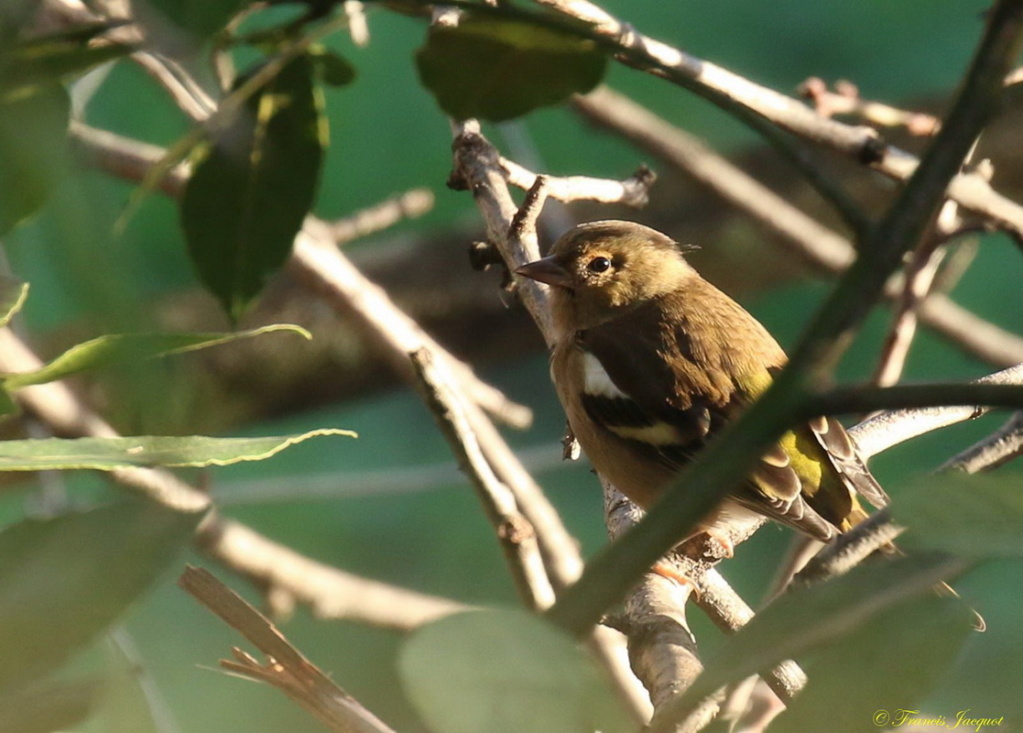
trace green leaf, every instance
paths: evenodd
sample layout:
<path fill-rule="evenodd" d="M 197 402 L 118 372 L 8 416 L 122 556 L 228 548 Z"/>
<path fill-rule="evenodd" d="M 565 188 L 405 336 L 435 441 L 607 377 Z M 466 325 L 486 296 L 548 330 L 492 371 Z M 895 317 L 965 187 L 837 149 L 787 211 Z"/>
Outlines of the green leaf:
<path fill-rule="evenodd" d="M 102 684 L 94 679 L 70 682 L 48 683 L 33 686 L 27 690 L 7 696 L 0 696 L 0 729 L 6 733 L 49 733 L 72 728 L 82 723 L 90 714 L 98 699 L 102 697 Z"/>
<path fill-rule="evenodd" d="M 223 29 L 231 18 L 249 4 L 252 0 L 148 0 L 147 4 L 161 13 L 165 19 L 200 38 L 206 38 Z"/>
<path fill-rule="evenodd" d="M 100 24 L 90 23 L 61 33 L 22 40 L 0 53 L 0 100 L 13 100 L 24 96 L 44 87 L 50 87 L 71 76 L 78 75 L 98 65 L 121 57 L 133 51 L 131 46 L 114 43 L 90 44 L 91 39 L 119 24 Z"/>
<path fill-rule="evenodd" d="M 21 309 L 27 297 L 29 289 L 29 284 L 7 275 L 0 275 L 0 328 L 7 326 L 11 320 Z"/>
<path fill-rule="evenodd" d="M 580 38 L 566 31 L 515 20 L 465 15 L 456 27 L 430 26 L 426 44 L 415 54 L 420 81 L 433 94 L 444 111 L 457 119 L 476 117 L 496 121 L 512 119 L 539 107 L 558 104 L 574 93 L 587 93 L 600 82 L 606 72 L 607 58 L 594 41 Z"/>
<path fill-rule="evenodd" d="M 941 550 L 965 556 L 1018 556 L 1023 554 L 1023 478 L 1011 475 L 970 475 L 950 472 L 923 478 L 901 492 L 892 503 L 892 513 L 896 522 L 908 528 L 900 543 L 905 546 Z"/>
<path fill-rule="evenodd" d="M 278 76 L 248 102 L 242 114 L 209 145 L 204 146 L 181 202 L 181 217 L 190 257 L 203 284 L 218 298 L 230 316 L 236 320 L 262 288 L 267 277 L 283 265 L 291 251 L 292 243 L 315 199 L 326 138 L 326 125 L 319 96 L 312 83 L 313 64 L 305 55 L 287 64 Z"/>
<path fill-rule="evenodd" d="M 309 55 L 315 66 L 319 80 L 324 84 L 334 87 L 343 87 L 349 85 L 355 80 L 357 71 L 354 66 L 343 57 L 331 50 L 318 44 L 309 48 Z"/>
<path fill-rule="evenodd" d="M 416 631 L 406 642 L 399 657 L 399 671 L 406 692 L 430 730 L 436 733 L 575 733 L 612 732 L 630 729 L 615 695 L 592 663 L 570 638 L 536 616 L 520 611 L 474 611 L 443 618 Z"/>
<path fill-rule="evenodd" d="M 59 181 L 67 165 L 67 151 L 66 132 L 69 118 L 70 102 L 64 88 L 54 85 L 26 95 L 4 101 L 0 98 L 0 237 L 40 208 Z"/>
<path fill-rule="evenodd" d="M 121 468 L 158 466 L 183 467 L 225 466 L 240 462 L 265 460 L 287 448 L 314 437 L 325 436 L 358 437 L 354 432 L 340 429 L 320 429 L 293 435 L 246 438 L 218 438 L 203 436 L 126 436 L 114 438 L 84 438 L 66 439 L 54 438 L 0 441 L 0 471 L 68 470 L 73 469 L 113 470 Z"/>
<path fill-rule="evenodd" d="M 5 390 L 9 391 L 58 380 L 74 374 L 119 363 L 136 361 L 197 350 L 278 331 L 295 333 L 311 340 L 311 334 L 301 327 L 289 324 L 275 324 L 251 330 L 227 333 L 151 333 L 106 335 L 74 346 L 44 366 L 34 371 L 8 375 L 0 377 Z"/>
<path fill-rule="evenodd" d="M 0 691 L 22 686 L 56 669 L 116 620 L 170 566 L 192 534 L 202 515 L 173 512 L 148 502 L 136 499 L 52 519 L 23 521 L 0 532 L 0 626 L 4 631 L 0 636 Z"/>
<path fill-rule="evenodd" d="M 943 556 L 928 555 L 901 558 L 858 567 L 847 574 L 816 586 L 790 591 L 756 615 L 752 621 L 722 645 L 716 654 L 707 660 L 704 671 L 686 693 L 671 704 L 684 708 L 693 705 L 725 684 L 736 681 L 849 634 L 882 610 L 924 592 L 930 592 L 933 585 L 964 566 L 963 562 Z"/>
<path fill-rule="evenodd" d="M 911 709 L 934 689 L 947 673 L 972 630 L 973 615 L 961 601 L 934 595 L 911 600 L 892 607 L 836 643 L 827 646 L 807 665 L 808 685 L 770 727 L 771 733 L 798 733 L 820 729 L 824 723 L 828 733 L 858 733 L 895 724 L 899 709 Z"/>

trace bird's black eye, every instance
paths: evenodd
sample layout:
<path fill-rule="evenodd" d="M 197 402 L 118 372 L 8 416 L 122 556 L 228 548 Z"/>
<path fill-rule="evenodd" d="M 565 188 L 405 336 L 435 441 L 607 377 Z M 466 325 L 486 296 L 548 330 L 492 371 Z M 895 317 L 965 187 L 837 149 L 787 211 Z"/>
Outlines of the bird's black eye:
<path fill-rule="evenodd" d="M 602 273 L 611 268 L 612 263 L 609 258 L 602 256 L 598 256 L 590 260 L 587 265 L 588 270 L 595 273 Z"/>

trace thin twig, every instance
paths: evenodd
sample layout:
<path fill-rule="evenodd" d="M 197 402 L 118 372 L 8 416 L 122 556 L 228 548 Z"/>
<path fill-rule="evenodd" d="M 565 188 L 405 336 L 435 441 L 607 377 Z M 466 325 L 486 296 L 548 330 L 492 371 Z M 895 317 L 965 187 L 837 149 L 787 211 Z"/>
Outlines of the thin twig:
<path fill-rule="evenodd" d="M 997 431 L 953 457 L 939 467 L 937 471 L 955 470 L 971 474 L 995 469 L 1016 458 L 1023 455 L 1023 411 L 1014 413 L 1006 423 Z"/>
<path fill-rule="evenodd" d="M 369 41 L 369 30 L 365 12 L 364 4 L 359 0 L 345 0 L 342 4 L 343 10 L 347 17 L 348 23 L 349 34 L 353 42 L 356 46 L 363 47 L 368 45 Z"/>
<path fill-rule="evenodd" d="M 800 85 L 799 92 L 813 103 L 817 112 L 826 118 L 836 115 L 849 115 L 858 117 L 872 125 L 884 127 L 903 127 L 911 134 L 917 136 L 932 136 L 940 127 L 940 121 L 930 114 L 906 111 L 875 101 L 862 99 L 855 84 L 847 81 L 840 81 L 835 84 L 835 91 L 830 91 L 824 81 L 817 77 L 810 77 Z"/>
<path fill-rule="evenodd" d="M 245 578 L 274 598 L 278 609 L 285 614 L 296 603 L 306 604 L 314 616 L 321 619 L 349 621 L 402 632 L 410 632 L 425 624 L 451 614 L 470 609 L 467 605 L 452 600 L 414 591 L 355 575 L 307 557 L 254 531 L 245 525 L 226 517 L 200 530 L 195 542 L 209 557 Z"/>
<path fill-rule="evenodd" d="M 618 203 L 635 208 L 643 208 L 649 202 L 649 189 L 656 179 L 656 174 L 642 166 L 630 178 L 620 181 L 582 176 L 558 177 L 546 175 L 548 191 L 550 197 L 565 203 L 580 201 L 590 201 L 609 204 Z M 508 183 L 524 190 L 528 190 L 539 175 L 514 162 L 501 156 L 500 163 L 507 176 Z"/>
<path fill-rule="evenodd" d="M 222 666 L 235 673 L 273 685 L 312 714 L 330 729 L 339 733 L 394 733 L 392 729 L 331 680 L 294 647 L 273 624 L 243 599 L 204 569 L 189 566 L 179 578 L 178 584 L 208 609 L 254 644 L 267 658 L 267 664 L 260 664 L 250 655 L 236 650 L 235 661 L 221 661 Z"/>
<path fill-rule="evenodd" d="M 535 530 L 518 509 L 514 494 L 498 478 L 484 456 L 467 417 L 460 397 L 451 385 L 452 380 L 432 358 L 429 351 L 421 350 L 409 354 L 418 377 L 418 386 L 441 431 L 445 436 L 459 464 L 470 480 L 499 541 L 515 585 L 522 600 L 531 610 L 544 610 L 554 602 L 554 591 L 548 578 L 537 543 Z"/>
<path fill-rule="evenodd" d="M 885 508 L 876 512 L 847 532 L 841 535 L 810 560 L 802 570 L 794 575 L 791 586 L 805 586 L 818 583 L 845 574 L 876 551 L 888 545 L 902 533 L 904 528 L 893 523 L 889 509 Z"/>
<path fill-rule="evenodd" d="M 435 199 L 433 192 L 426 188 L 415 188 L 370 207 L 356 212 L 342 219 L 329 223 L 330 232 L 337 244 L 344 244 L 388 228 L 405 219 L 413 219 L 428 213 L 433 207 Z"/>

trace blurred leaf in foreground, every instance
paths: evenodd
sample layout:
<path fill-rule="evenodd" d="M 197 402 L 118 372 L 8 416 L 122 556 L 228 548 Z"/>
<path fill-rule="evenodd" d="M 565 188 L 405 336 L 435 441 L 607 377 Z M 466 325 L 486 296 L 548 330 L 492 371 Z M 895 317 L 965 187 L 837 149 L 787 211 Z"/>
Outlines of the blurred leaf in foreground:
<path fill-rule="evenodd" d="M 147 501 L 131 499 L 89 511 L 43 520 L 26 520 L 0 531 L 0 626 L 4 631 L 0 636 L 0 692 L 17 687 L 55 670 L 116 620 L 175 560 L 202 516 L 171 511 Z"/>
<path fill-rule="evenodd" d="M 0 93 L 0 237 L 42 206 L 63 175 L 67 165 L 66 131 L 70 112 L 70 102 L 66 91 L 58 85 L 51 86 L 6 101 Z"/>
<path fill-rule="evenodd" d="M 924 555 L 880 561 L 855 568 L 847 574 L 812 587 L 795 589 L 782 596 L 760 612 L 742 629 L 726 641 L 716 653 L 705 661 L 705 669 L 690 689 L 675 703 L 681 707 L 693 705 L 725 684 L 738 681 L 751 674 L 765 670 L 786 659 L 800 657 L 855 632 L 880 612 L 921 594 L 932 593 L 935 584 L 966 567 L 966 562 L 941 555 Z M 963 605 L 964 613 L 972 619 L 972 613 L 958 598 L 955 603 Z"/>
<path fill-rule="evenodd" d="M 809 680 L 807 686 L 771 726 L 771 733 L 799 733 L 824 727 L 831 733 L 860 733 L 875 724 L 880 728 L 897 721 L 893 716 L 901 709 L 914 709 L 940 682 L 956 659 L 964 643 L 973 630 L 973 615 L 966 605 L 957 599 L 933 595 L 915 599 L 893 606 L 837 642 L 826 646 L 806 663 Z"/>
<path fill-rule="evenodd" d="M 956 472 L 948 472 L 918 479 L 900 493 L 892 504 L 892 514 L 896 522 L 908 528 L 900 543 L 904 547 L 938 550 L 971 557 L 1023 555 L 1023 477 L 1011 474 L 968 475 Z"/>
<path fill-rule="evenodd" d="M 630 729 L 626 716 L 608 684 L 585 653 L 570 638 L 537 616 L 522 611 L 476 611 L 450 616 L 421 628 L 406 642 L 398 664 L 405 690 L 429 728 L 437 733 L 522 733 L 583 733 L 624 731 Z"/>

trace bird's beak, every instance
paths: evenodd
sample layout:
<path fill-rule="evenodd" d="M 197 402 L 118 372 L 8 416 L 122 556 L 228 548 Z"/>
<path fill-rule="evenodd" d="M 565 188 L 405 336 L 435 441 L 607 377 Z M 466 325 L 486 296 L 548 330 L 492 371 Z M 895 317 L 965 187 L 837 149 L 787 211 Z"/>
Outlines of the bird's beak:
<path fill-rule="evenodd" d="M 516 274 L 550 285 L 571 288 L 572 283 L 569 274 L 555 258 L 548 256 L 521 266 L 515 270 Z"/>

